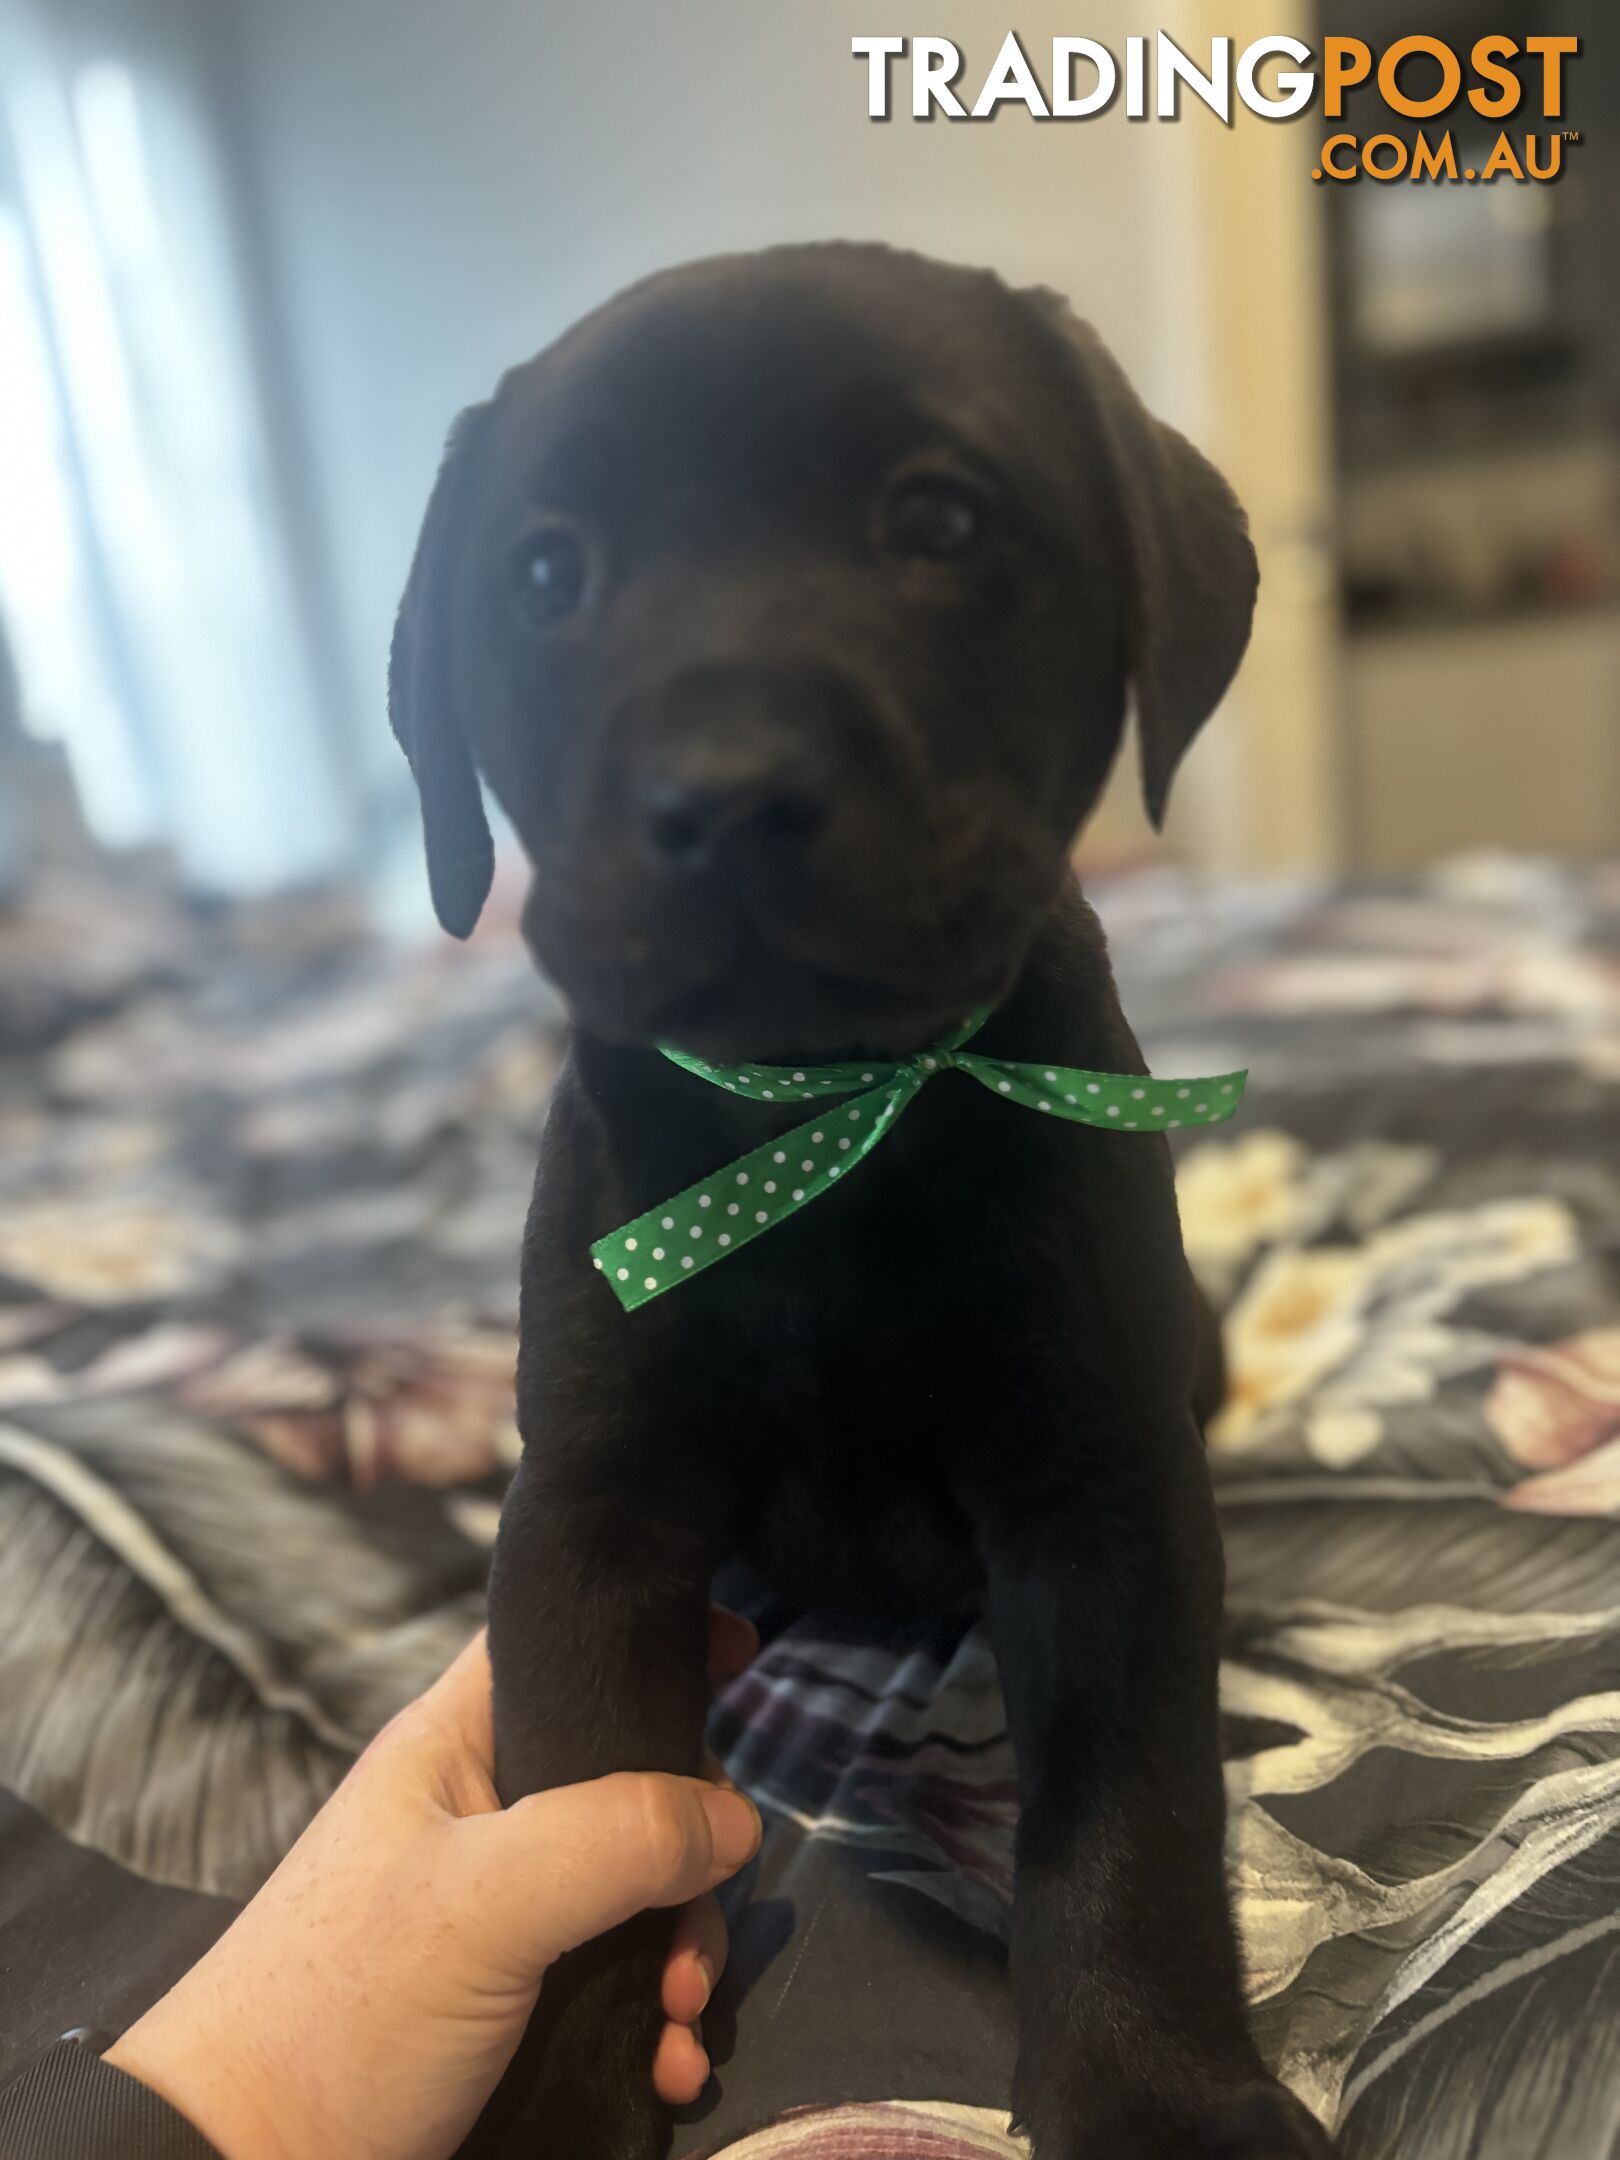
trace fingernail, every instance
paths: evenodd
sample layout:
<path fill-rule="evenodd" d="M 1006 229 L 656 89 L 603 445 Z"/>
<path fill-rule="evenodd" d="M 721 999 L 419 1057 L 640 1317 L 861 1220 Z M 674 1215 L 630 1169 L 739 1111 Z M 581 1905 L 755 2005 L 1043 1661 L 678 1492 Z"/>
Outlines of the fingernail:
<path fill-rule="evenodd" d="M 752 1804 L 741 1794 L 727 1789 L 711 1788 L 703 1793 L 702 1802 L 708 1817 L 716 1864 L 730 1871 L 738 1869 L 752 1856 L 760 1841 L 761 1829 L 760 1819 Z"/>
<path fill-rule="evenodd" d="M 711 1999 L 716 1982 L 716 1972 L 710 1960 L 705 1954 L 699 1953 L 696 1961 L 703 1980 L 703 1995 L 699 2007 L 699 2017 Z M 701 2028 L 695 2021 L 693 2027 L 694 2036 L 701 2044 Z"/>

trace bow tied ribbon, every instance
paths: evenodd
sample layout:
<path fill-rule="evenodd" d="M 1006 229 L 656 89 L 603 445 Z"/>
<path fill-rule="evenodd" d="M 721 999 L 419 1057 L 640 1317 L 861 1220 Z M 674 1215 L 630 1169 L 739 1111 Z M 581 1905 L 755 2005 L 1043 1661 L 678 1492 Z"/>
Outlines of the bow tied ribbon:
<path fill-rule="evenodd" d="M 768 1104 L 812 1102 L 819 1106 L 810 1119 L 742 1156 L 598 1240 L 590 1247 L 594 1262 L 626 1311 L 635 1309 L 731 1255 L 820 1196 L 872 1152 L 920 1090 L 943 1071 L 960 1071 L 1000 1098 L 1057 1118 L 1115 1132 L 1161 1131 L 1221 1123 L 1235 1112 L 1248 1074 L 1241 1071 L 1199 1079 L 1168 1080 L 990 1058 L 966 1049 L 988 1016 L 980 1013 L 917 1055 L 896 1061 L 870 1059 L 794 1067 L 756 1064 L 714 1064 L 665 1045 L 661 1053 L 688 1073 L 738 1096 Z"/>

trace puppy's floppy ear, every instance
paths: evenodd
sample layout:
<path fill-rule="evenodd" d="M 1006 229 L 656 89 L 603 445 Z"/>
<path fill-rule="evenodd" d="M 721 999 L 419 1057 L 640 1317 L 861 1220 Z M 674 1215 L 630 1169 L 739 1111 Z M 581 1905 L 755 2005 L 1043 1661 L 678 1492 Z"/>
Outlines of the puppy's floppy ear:
<path fill-rule="evenodd" d="M 462 413 L 452 428 L 427 509 L 396 620 L 389 659 L 388 700 L 391 726 L 411 766 L 421 800 L 431 895 L 440 924 L 456 937 L 467 938 L 476 923 L 493 881 L 493 842 L 472 760 L 456 707 L 451 649 L 451 574 L 462 528 L 475 449 L 490 408 L 481 405 Z"/>
<path fill-rule="evenodd" d="M 1129 631 L 1144 801 L 1155 828 L 1162 824 L 1170 783 L 1181 758 L 1227 688 L 1247 646 L 1260 573 L 1243 511 L 1221 474 L 1177 432 L 1151 415 L 1092 327 L 1075 316 L 1061 295 L 1039 288 L 1024 296 L 1064 341 L 1097 419 L 1115 482 L 1132 555 L 1132 618 Z"/>

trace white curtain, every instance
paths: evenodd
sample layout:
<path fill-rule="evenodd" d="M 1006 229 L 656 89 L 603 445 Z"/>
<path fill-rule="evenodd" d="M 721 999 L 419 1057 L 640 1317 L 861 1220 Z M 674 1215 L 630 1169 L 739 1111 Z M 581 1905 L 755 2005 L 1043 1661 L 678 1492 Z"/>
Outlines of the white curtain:
<path fill-rule="evenodd" d="M 337 731 L 325 723 L 269 462 L 230 215 L 193 45 L 202 0 L 49 9 L 42 0 L 0 0 L 0 616 L 15 657 L 25 727 L 64 744 L 91 830 L 110 845 L 167 844 L 187 885 L 241 894 L 327 877 L 351 867 L 359 842 L 359 814 Z"/>

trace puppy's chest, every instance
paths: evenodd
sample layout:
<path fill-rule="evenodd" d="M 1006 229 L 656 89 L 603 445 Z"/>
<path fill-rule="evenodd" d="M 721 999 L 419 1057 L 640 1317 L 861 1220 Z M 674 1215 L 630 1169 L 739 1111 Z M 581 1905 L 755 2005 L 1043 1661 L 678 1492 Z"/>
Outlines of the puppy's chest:
<path fill-rule="evenodd" d="M 828 1480 L 886 1469 L 909 1481 L 938 1463 L 977 1393 L 995 1390 L 1054 1285 L 1083 1272 L 1083 1210 L 1068 1166 L 990 1114 L 988 1136 L 942 1086 L 938 1103 L 926 1097 L 839 1189 L 816 1201 L 711 1274 L 687 1313 L 668 1313 L 670 1353 L 704 1363 L 712 1386 L 722 1379 L 735 1415 L 772 1437 L 771 1452 L 824 1464 Z"/>
<path fill-rule="evenodd" d="M 971 1538 L 958 1498 L 960 1462 L 969 1422 L 949 1330 L 887 1312 L 879 1298 L 854 1317 L 832 1299 L 818 1328 L 802 1316 L 795 1332 L 780 1338 L 769 1364 L 737 1367 L 742 1384 L 729 1390 L 724 1416 L 737 1503 L 735 1533 L 740 1551 L 780 1593 L 800 1603 L 905 1608 L 934 1612 L 956 1609 L 972 1596 L 977 1578 Z"/>
<path fill-rule="evenodd" d="M 1094 1290 L 1111 1242 L 1093 1229 L 1083 1184 L 1077 1183 L 1072 1132 L 1045 1146 L 1020 1134 L 1015 1112 L 976 1145 L 959 1136 L 947 1096 L 939 1129 L 897 1130 L 888 1164 L 864 1164 L 865 1189 L 840 1190 L 775 1241 L 763 1239 L 743 1255 L 708 1342 L 732 1347 L 709 1372 L 740 1500 L 738 1539 L 745 1556 L 785 1596 L 800 1603 L 948 1613 L 974 1601 L 981 1577 L 962 1493 L 990 1458 L 1007 1454 L 1010 1418 L 1032 1434 L 1061 1434 L 1073 1423 L 1073 1402 L 1091 1389 L 1111 1335 Z"/>
<path fill-rule="evenodd" d="M 988 1097 L 963 1076 L 945 1074 L 843 1180 L 684 1286 L 592 1338 L 593 1362 L 609 1352 L 646 1404 L 684 1406 L 750 1488 L 792 1464 L 832 1492 L 845 1480 L 907 1484 L 946 1474 L 951 1454 L 1013 1396 L 1067 1396 L 1114 1330 L 1123 1288 L 1141 1268 L 1121 1250 L 1120 1222 L 1167 1206 L 1168 1179 L 1141 1178 L 1151 1159 L 1125 1153 L 1119 1138 L 1053 1122 Z"/>

